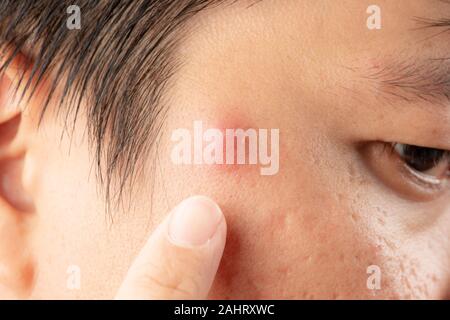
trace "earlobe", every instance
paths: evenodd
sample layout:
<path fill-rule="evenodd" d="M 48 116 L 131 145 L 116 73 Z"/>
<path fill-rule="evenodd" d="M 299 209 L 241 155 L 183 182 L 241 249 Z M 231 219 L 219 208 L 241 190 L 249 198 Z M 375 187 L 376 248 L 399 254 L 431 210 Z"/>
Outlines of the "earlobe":
<path fill-rule="evenodd" d="M 35 274 L 35 263 L 32 257 L 28 240 L 28 232 L 26 228 L 28 218 L 15 215 L 10 209 L 6 207 L 4 202 L 0 202 L 0 299 L 18 299 L 27 298 L 30 294 L 33 287 Z"/>

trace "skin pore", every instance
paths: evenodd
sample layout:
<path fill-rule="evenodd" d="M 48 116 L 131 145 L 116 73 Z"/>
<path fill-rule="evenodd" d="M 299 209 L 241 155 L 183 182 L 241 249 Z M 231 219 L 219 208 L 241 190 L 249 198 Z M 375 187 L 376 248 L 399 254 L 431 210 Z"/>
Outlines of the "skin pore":
<path fill-rule="evenodd" d="M 4 224 L 16 226 L 2 241 L 13 244 L 20 255 L 9 259 L 15 282 L 8 285 L 12 295 L 35 298 L 113 298 L 131 263 L 151 233 L 175 205 L 188 196 L 201 193 L 216 200 L 222 209 L 228 225 L 227 245 L 209 298 L 257 299 L 278 298 L 334 299 L 353 298 L 447 298 L 450 292 L 450 195 L 447 180 L 439 187 L 431 187 L 408 174 L 387 146 L 396 143 L 450 150 L 450 110 L 448 86 L 432 84 L 427 76 L 449 70 L 447 33 L 438 34 L 441 29 L 420 27 L 417 17 L 438 19 L 450 16 L 450 6 L 447 2 L 424 0 L 378 1 L 382 14 L 382 29 L 370 31 L 366 25 L 368 1 L 285 1 L 266 0 L 254 3 L 242 1 L 205 10 L 188 23 L 186 35 L 176 53 L 181 66 L 170 82 L 165 97 L 169 105 L 157 147 L 136 165 L 137 177 L 117 208 L 105 215 L 106 204 L 92 166 L 93 160 L 86 132 L 86 115 L 82 110 L 72 135 L 64 134 L 64 121 L 50 110 L 36 132 L 38 95 L 23 114 L 17 136 L 24 154 L 22 181 L 33 202 L 33 211 Z M 191 128 L 195 120 L 202 120 L 206 127 L 229 128 L 276 128 L 280 130 L 280 170 L 275 176 L 260 176 L 258 166 L 199 166 L 176 165 L 169 160 L 172 149 L 171 133 L 178 128 Z M 374 265 L 380 268 L 382 277 L 381 288 L 375 291 L 367 287 L 367 268 Z M 81 271 L 81 288 L 76 290 L 67 289 L 68 267 L 74 265 Z M 433 96 L 424 95 L 414 84 L 422 84 L 422 91 L 433 92 Z M 39 91 L 49 90 L 44 84 Z"/>

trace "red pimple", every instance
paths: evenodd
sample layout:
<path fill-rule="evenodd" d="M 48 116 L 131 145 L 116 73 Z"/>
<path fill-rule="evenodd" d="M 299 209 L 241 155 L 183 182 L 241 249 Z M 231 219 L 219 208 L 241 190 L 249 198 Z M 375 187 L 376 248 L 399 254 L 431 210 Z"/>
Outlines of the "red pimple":
<path fill-rule="evenodd" d="M 259 164 L 255 164 L 251 165 L 248 164 L 249 159 L 249 155 L 248 138 L 246 144 L 245 156 L 246 162 L 245 164 L 237 164 L 237 139 L 238 138 L 234 137 L 233 149 L 234 155 L 234 159 L 233 164 L 226 164 L 227 152 L 226 154 L 227 142 L 226 130 L 230 129 L 234 131 L 238 129 L 247 130 L 251 128 L 255 129 L 258 133 L 258 128 L 255 128 L 249 125 L 248 118 L 240 113 L 230 114 L 224 115 L 219 119 L 210 122 L 211 125 L 204 128 L 206 130 L 209 128 L 213 128 L 218 129 L 222 132 L 223 140 L 223 164 L 215 164 L 211 166 L 221 171 L 228 172 L 245 171 L 250 172 L 253 170 L 259 170 Z"/>

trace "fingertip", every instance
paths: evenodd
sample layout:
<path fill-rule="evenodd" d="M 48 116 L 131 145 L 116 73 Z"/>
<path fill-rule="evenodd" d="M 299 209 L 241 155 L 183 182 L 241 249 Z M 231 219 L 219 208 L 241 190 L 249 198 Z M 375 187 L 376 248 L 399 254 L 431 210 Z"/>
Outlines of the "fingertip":
<path fill-rule="evenodd" d="M 195 196 L 182 201 L 156 229 L 150 237 L 131 267 L 120 289 L 116 298 L 125 299 L 205 299 L 212 285 L 222 257 L 226 240 L 226 222 L 220 207 L 210 198 L 203 196 Z"/>
<path fill-rule="evenodd" d="M 184 246 L 193 247 L 205 245 L 210 240 L 226 232 L 226 224 L 222 211 L 216 202 L 206 196 L 196 195 L 183 200 L 173 211 L 169 220 L 168 231 L 170 241 L 177 246 Z"/>

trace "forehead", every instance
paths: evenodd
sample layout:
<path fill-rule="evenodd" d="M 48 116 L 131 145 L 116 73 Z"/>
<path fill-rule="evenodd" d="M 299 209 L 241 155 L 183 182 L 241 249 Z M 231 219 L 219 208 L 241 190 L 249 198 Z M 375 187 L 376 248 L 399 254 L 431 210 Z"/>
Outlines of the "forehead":
<path fill-rule="evenodd" d="M 365 0 L 345 0 L 339 1 L 325 0 L 321 1 L 307 0 L 302 1 L 294 0 L 277 1 L 271 0 L 265 0 L 253 1 L 238 1 L 228 6 L 216 7 L 216 10 L 207 10 L 200 15 L 200 30 L 204 30 L 204 36 L 213 37 L 224 31 L 223 37 L 227 35 L 224 29 L 233 27 L 233 36 L 253 33 L 256 37 L 258 31 L 265 31 L 267 38 L 275 34 L 280 40 L 291 39 L 291 44 L 296 40 L 302 40 L 301 45 L 313 45 L 319 42 L 322 47 L 343 46 L 349 46 L 353 49 L 383 46 L 386 42 L 395 47 L 405 45 L 397 41 L 400 37 L 406 42 L 414 39 L 418 40 L 425 36 L 431 34 L 424 28 L 424 22 L 438 21 L 450 17 L 450 2 L 443 0 L 400 0 L 396 1 L 382 0 L 376 2 Z M 375 30 L 368 27 L 368 19 L 375 13 L 380 15 L 381 26 Z"/>
<path fill-rule="evenodd" d="M 184 67 L 181 71 L 177 89 L 180 96 L 188 92 L 188 99 L 192 104 L 201 106 L 212 105 L 220 106 L 227 105 L 251 106 L 252 117 L 264 119 L 277 110 L 282 110 L 289 114 L 295 114 L 299 107 L 307 109 L 324 123 L 327 118 L 323 116 L 323 111 L 333 107 L 333 118 L 349 119 L 353 116 L 356 121 L 368 113 L 389 118 L 406 110 L 413 110 L 410 103 L 403 101 L 393 103 L 391 98 L 400 93 L 394 90 L 388 101 L 375 99 L 377 92 L 391 89 L 389 80 L 392 74 L 404 77 L 414 69 L 416 64 L 427 65 L 426 59 L 441 59 L 447 55 L 450 35 L 443 26 L 429 27 L 431 22 L 450 17 L 450 3 L 437 0 L 419 0 L 377 1 L 381 24 L 379 29 L 367 28 L 373 2 L 364 0 L 323 1 L 295 0 L 278 1 L 265 0 L 257 2 L 238 1 L 232 5 L 204 11 L 193 22 L 193 31 L 185 38 L 180 51 Z M 441 113 L 429 114 L 428 102 L 414 102 L 414 115 L 418 118 L 437 123 L 450 120 Z M 436 86 L 426 80 L 419 83 L 423 87 L 434 86 L 436 91 L 443 91 L 442 86 Z M 426 78 L 428 72 L 422 67 L 420 74 Z M 439 80 L 443 72 L 435 72 L 435 79 Z M 403 112 L 404 123 L 411 121 Z M 395 108 L 386 104 L 395 104 Z"/>
<path fill-rule="evenodd" d="M 341 73 L 349 73 L 350 69 L 357 68 L 364 72 L 363 68 L 380 67 L 384 64 L 389 64 L 398 57 L 410 58 L 415 56 L 434 57 L 444 56 L 448 51 L 449 41 L 445 41 L 450 35 L 444 32 L 446 27 L 431 28 L 425 21 L 429 22 L 450 16 L 450 3 L 438 0 L 401 0 L 395 1 L 383 0 L 377 1 L 380 28 L 372 29 L 367 26 L 372 13 L 373 2 L 364 0 L 322 1 L 304 0 L 306 1 L 288 0 L 282 1 L 264 0 L 262 1 L 239 1 L 229 6 L 225 6 L 203 12 L 193 21 L 194 29 L 185 40 L 181 51 L 186 59 L 182 61 L 201 68 L 209 62 L 219 68 L 203 69 L 202 74 L 213 76 L 224 78 L 232 66 L 241 67 L 241 74 L 245 76 L 246 71 L 255 75 L 254 70 L 263 69 L 268 73 L 278 69 L 295 77 L 295 71 L 299 69 L 307 87 L 307 80 L 318 80 L 318 74 L 326 78 L 342 77 Z M 309 81 L 312 85 L 316 81 Z M 374 72 L 369 69 L 367 73 Z"/>

